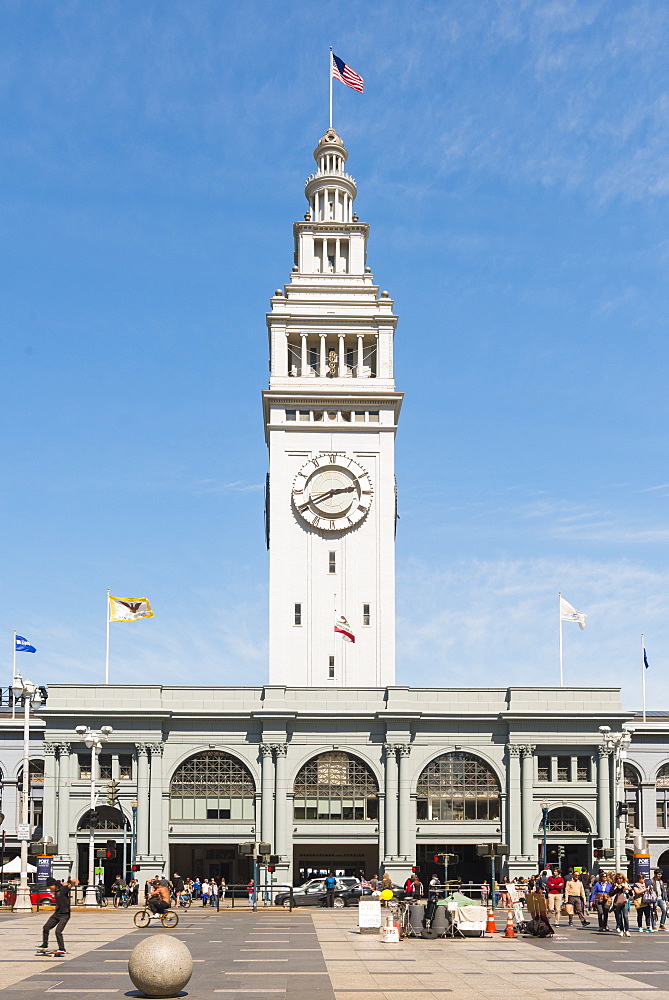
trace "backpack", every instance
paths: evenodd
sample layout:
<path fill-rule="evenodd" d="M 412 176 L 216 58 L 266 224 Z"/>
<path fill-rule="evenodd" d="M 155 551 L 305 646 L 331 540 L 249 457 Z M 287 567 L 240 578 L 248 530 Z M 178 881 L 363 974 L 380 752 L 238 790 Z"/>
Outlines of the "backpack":
<path fill-rule="evenodd" d="M 530 935 L 542 938 L 550 936 L 554 933 L 553 930 L 547 922 L 538 917 L 534 917 L 529 921 L 527 922 L 526 929 Z"/>
<path fill-rule="evenodd" d="M 325 885 L 327 890 L 333 890 L 336 886 L 336 878 L 333 876 L 329 876 L 326 878 Z"/>

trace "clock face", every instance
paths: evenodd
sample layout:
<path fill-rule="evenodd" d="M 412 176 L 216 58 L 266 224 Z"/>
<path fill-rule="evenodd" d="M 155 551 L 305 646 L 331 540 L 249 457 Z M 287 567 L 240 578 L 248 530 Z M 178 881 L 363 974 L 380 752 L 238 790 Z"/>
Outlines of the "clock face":
<path fill-rule="evenodd" d="M 293 504 L 300 517 L 316 528 L 326 531 L 343 531 L 359 523 L 366 515 L 370 508 L 373 496 L 373 487 L 367 471 L 355 461 L 343 454 L 329 454 L 315 457 L 302 467 L 295 478 L 292 491 Z"/>

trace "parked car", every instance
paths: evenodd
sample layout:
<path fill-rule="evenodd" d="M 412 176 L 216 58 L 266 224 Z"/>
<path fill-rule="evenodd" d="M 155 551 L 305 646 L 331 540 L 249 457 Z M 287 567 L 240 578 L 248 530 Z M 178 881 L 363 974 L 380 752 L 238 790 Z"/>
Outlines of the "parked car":
<path fill-rule="evenodd" d="M 301 886 L 293 889 L 293 906 L 319 906 L 326 897 L 325 876 L 309 880 Z M 357 878 L 349 877 L 337 877 L 336 895 L 355 889 L 359 890 L 358 895 L 360 895 L 360 882 Z M 276 894 L 274 901 L 276 905 L 283 906 L 287 908 L 290 906 L 290 892 L 284 891 Z M 348 896 L 346 902 L 338 903 L 338 907 L 348 905 Z"/>
<path fill-rule="evenodd" d="M 55 906 L 55 898 L 51 890 L 42 885 L 30 884 L 29 887 L 31 906 L 51 905 Z M 16 899 L 16 886 L 13 885 L 4 889 L 4 906 L 13 907 Z"/>

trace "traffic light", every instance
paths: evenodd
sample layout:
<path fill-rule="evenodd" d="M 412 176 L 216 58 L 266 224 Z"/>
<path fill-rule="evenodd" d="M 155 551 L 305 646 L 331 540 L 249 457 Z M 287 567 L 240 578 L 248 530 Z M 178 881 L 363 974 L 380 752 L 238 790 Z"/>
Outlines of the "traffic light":
<path fill-rule="evenodd" d="M 279 856 L 274 854 L 269 857 L 270 864 L 274 866 L 278 864 L 279 860 Z"/>
<path fill-rule="evenodd" d="M 596 851 L 600 851 L 603 847 L 603 839 L 594 839 L 593 843 L 593 847 Z"/>
<path fill-rule="evenodd" d="M 600 850 L 601 849 L 594 849 L 593 852 L 594 858 L 599 858 L 601 853 Z"/>
<path fill-rule="evenodd" d="M 115 780 L 107 782 L 107 802 L 109 806 L 118 807 L 119 803 L 119 782 Z"/>
<path fill-rule="evenodd" d="M 433 860 L 436 864 L 437 863 L 440 861 L 440 855 L 435 855 L 433 856 Z"/>
<path fill-rule="evenodd" d="M 411 869 L 412 874 L 416 874 L 418 869 L 417 868 L 416 866 L 413 866 Z"/>
<path fill-rule="evenodd" d="M 130 867 L 132 867 L 132 871 L 135 872 L 139 870 L 139 866 L 135 864 L 134 864 Z"/>
<path fill-rule="evenodd" d="M 117 844 L 115 840 L 108 840 L 106 844 L 106 851 L 105 856 L 107 860 L 114 860 L 116 857 L 116 850 Z"/>
<path fill-rule="evenodd" d="M 89 810 L 89 827 L 93 829 L 97 828 L 98 820 L 98 813 L 96 809 Z"/>
<path fill-rule="evenodd" d="M 271 864 L 267 866 L 267 872 L 271 874 L 274 873 L 275 869 L 275 866 Z"/>

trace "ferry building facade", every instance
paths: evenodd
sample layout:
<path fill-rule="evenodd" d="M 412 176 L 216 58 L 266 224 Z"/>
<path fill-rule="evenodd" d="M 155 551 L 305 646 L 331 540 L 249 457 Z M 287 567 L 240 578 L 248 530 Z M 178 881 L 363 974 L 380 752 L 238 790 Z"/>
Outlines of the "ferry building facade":
<path fill-rule="evenodd" d="M 376 285 L 367 261 L 368 226 L 355 214 L 356 183 L 346 170 L 347 152 L 340 137 L 330 129 L 315 148 L 316 170 L 306 182 L 307 212 L 294 226 L 294 258 L 290 280 L 273 295 L 267 319 L 272 374 L 262 402 L 269 458 L 266 515 L 270 583 L 269 684 L 262 687 L 204 687 L 51 685 L 44 712 L 44 832 L 58 843 L 55 874 L 87 877 L 91 756 L 74 732 L 77 726 L 114 727 L 94 774 L 104 803 L 106 783 L 117 781 L 118 802 L 100 804 L 96 843 L 126 839 L 141 876 L 163 870 L 244 882 L 249 868 L 236 849 L 242 841 L 267 840 L 278 857 L 276 880 L 296 882 L 317 870 L 372 874 L 384 870 L 402 882 L 414 865 L 429 874 L 436 853 L 457 855 L 451 870 L 466 880 L 487 873 L 475 850 L 478 843 L 506 843 L 508 872 L 526 875 L 536 870 L 547 808 L 549 850 L 569 864 L 591 866 L 593 841 L 602 837 L 609 846 L 616 824 L 618 767 L 602 741 L 600 725 L 619 733 L 632 716 L 622 708 L 618 689 L 564 688 L 423 689 L 395 685 L 394 541 L 396 522 L 394 446 L 402 399 L 393 379 L 393 342 L 397 320 L 389 294 Z M 120 858 L 106 877 L 123 870 Z"/>

